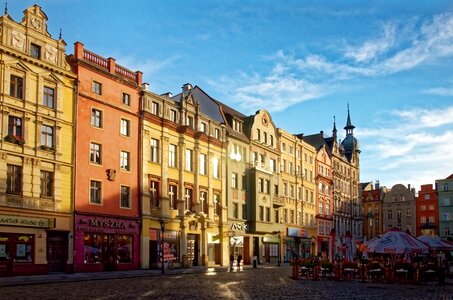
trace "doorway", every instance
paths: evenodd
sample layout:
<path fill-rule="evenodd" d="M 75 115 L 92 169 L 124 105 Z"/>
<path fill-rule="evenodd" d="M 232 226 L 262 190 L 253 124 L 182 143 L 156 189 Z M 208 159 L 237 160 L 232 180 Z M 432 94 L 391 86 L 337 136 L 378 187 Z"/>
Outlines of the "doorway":
<path fill-rule="evenodd" d="M 104 271 L 111 271 L 115 269 L 115 236 L 111 234 L 105 234 L 103 235 L 102 246 L 102 262 Z"/>
<path fill-rule="evenodd" d="M 48 271 L 49 273 L 58 272 L 66 272 L 66 264 L 68 256 L 67 252 L 68 240 L 68 232 L 47 231 L 47 257 Z"/>
<path fill-rule="evenodd" d="M 199 262 L 199 236 L 195 234 L 188 234 L 187 237 L 187 256 L 190 264 L 192 261 L 191 265 L 194 266 L 198 266 Z"/>

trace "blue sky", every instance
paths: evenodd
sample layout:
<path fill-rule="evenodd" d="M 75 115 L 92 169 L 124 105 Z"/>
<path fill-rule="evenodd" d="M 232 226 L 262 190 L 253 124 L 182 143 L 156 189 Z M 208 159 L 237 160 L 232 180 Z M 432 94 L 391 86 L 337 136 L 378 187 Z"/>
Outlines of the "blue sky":
<path fill-rule="evenodd" d="M 380 180 L 381 185 L 390 187 L 398 183 L 416 185 L 430 183 L 453 174 L 453 1 L 201 1 L 90 0 L 55 0 L 37 1 L 19 0 L 8 3 L 9 14 L 17 21 L 21 19 L 23 9 L 35 3 L 41 6 L 49 18 L 48 29 L 53 37 L 58 37 L 60 27 L 68 47 L 68 53 L 73 53 L 73 43 L 80 40 L 88 49 L 106 57 L 115 57 L 118 63 L 130 69 L 143 71 L 151 90 L 159 94 L 167 92 L 179 93 L 182 85 L 187 82 L 199 86 L 212 96 L 246 114 L 251 114 L 262 107 L 269 110 L 277 126 L 293 133 L 313 134 L 322 130 L 330 135 L 335 114 L 338 130 L 345 126 L 348 102 L 356 136 L 361 144 L 361 182 Z M 344 137 L 343 129 L 339 137 Z"/>

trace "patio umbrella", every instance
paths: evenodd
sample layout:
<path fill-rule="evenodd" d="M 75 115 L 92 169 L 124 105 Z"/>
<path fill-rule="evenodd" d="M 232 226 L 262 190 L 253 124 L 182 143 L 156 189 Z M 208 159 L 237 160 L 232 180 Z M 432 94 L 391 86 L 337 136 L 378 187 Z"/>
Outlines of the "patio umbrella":
<path fill-rule="evenodd" d="M 453 245 L 450 244 L 441 240 L 439 236 L 433 236 L 423 235 L 416 238 L 429 246 L 431 250 L 438 251 L 452 251 L 453 249 Z"/>
<path fill-rule="evenodd" d="M 384 234 L 378 241 L 368 244 L 367 247 L 366 252 L 370 253 L 374 252 L 375 253 L 402 254 L 407 255 L 413 253 L 427 253 L 429 249 L 427 245 L 408 234 L 400 230 L 396 229 L 391 229 Z"/>

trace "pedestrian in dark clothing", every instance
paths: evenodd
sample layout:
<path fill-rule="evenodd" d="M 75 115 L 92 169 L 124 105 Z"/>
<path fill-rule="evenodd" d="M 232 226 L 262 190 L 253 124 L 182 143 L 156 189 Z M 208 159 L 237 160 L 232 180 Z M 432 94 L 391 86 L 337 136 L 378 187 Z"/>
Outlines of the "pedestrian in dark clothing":
<path fill-rule="evenodd" d="M 234 260 L 234 256 L 232 253 L 230 256 L 230 271 L 234 270 L 233 269 Z"/>
<path fill-rule="evenodd" d="M 237 258 L 237 265 L 238 271 L 240 269 L 241 259 L 242 261 L 242 256 L 240 253 Z"/>

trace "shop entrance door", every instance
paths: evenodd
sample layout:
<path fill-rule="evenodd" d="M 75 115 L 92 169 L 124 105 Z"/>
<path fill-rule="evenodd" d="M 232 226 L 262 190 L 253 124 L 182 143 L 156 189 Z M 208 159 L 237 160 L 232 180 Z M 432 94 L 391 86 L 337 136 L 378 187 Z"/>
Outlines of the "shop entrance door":
<path fill-rule="evenodd" d="M 187 254 L 189 262 L 191 259 L 192 261 L 192 265 L 194 266 L 198 266 L 199 247 L 198 236 L 199 235 L 192 234 L 188 234 L 187 247 Z"/>
<path fill-rule="evenodd" d="M 67 250 L 67 232 L 56 232 L 48 231 L 47 234 L 47 252 L 48 272 L 66 272 Z"/>
<path fill-rule="evenodd" d="M 114 245 L 115 240 L 115 236 L 111 234 L 105 234 L 103 235 L 102 248 L 102 260 L 104 271 L 111 271 L 115 269 L 115 243 Z"/>

